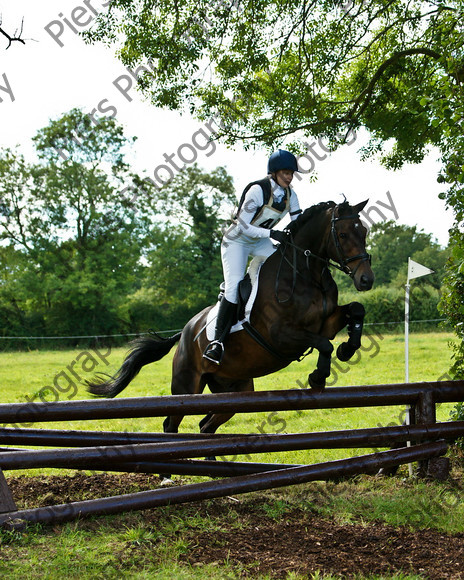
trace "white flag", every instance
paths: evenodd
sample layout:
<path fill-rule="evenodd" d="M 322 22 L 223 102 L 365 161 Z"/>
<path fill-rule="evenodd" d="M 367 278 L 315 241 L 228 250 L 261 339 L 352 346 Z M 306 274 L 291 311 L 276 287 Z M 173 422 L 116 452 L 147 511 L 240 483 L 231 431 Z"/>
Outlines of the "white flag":
<path fill-rule="evenodd" d="M 408 281 L 415 278 L 434 273 L 434 271 L 408 258 Z"/>

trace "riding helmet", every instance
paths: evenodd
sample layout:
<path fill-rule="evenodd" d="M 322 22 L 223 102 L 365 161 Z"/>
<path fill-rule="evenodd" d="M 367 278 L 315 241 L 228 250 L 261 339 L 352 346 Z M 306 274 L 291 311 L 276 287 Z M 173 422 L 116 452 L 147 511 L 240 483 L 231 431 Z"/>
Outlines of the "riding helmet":
<path fill-rule="evenodd" d="M 268 174 L 274 173 L 280 170 L 291 170 L 295 172 L 299 171 L 296 157 L 291 153 L 283 149 L 279 149 L 270 155 L 268 163 Z"/>

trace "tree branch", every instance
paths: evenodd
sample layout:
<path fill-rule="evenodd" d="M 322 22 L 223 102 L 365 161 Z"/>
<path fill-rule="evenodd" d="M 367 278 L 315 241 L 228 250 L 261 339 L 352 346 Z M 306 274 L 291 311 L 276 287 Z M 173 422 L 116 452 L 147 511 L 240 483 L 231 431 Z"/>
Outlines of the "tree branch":
<path fill-rule="evenodd" d="M 23 30 L 24 19 L 23 17 L 21 24 L 21 28 L 18 36 L 16 30 L 14 36 L 9 35 L 1 26 L 0 27 L 0 34 L 1 34 L 6 37 L 8 41 L 8 45 L 6 49 L 7 49 L 11 46 L 12 42 L 16 41 L 25 44 L 25 42 L 21 37 Z M 2 22 L 0 18 L 0 25 L 1 25 Z"/>
<path fill-rule="evenodd" d="M 376 84 L 387 68 L 401 58 L 414 55 L 423 55 L 428 56 L 437 60 L 443 56 L 436 51 L 426 48 L 413 48 L 396 52 L 381 65 L 377 70 L 364 91 L 359 95 L 347 116 L 347 118 L 352 121 L 360 116 L 368 106 L 375 88 Z"/>
<path fill-rule="evenodd" d="M 233 139 L 250 140 L 260 140 L 272 138 L 282 138 L 301 130 L 306 131 L 317 130 L 343 125 L 347 126 L 346 134 L 356 127 L 362 114 L 370 103 L 377 83 L 386 70 L 393 64 L 402 58 L 415 55 L 425 55 L 437 60 L 443 56 L 439 53 L 429 48 L 413 48 L 396 52 L 381 64 L 372 77 L 367 86 L 357 97 L 351 101 L 346 101 L 346 104 L 352 104 L 351 108 L 344 114 L 340 115 L 336 115 L 308 123 L 303 123 L 298 126 L 292 126 L 273 133 L 265 131 L 257 133 L 248 134 L 234 133 L 229 129 L 217 134 L 217 138 L 228 137 Z M 327 103 L 341 105 L 343 102 L 327 101 Z"/>

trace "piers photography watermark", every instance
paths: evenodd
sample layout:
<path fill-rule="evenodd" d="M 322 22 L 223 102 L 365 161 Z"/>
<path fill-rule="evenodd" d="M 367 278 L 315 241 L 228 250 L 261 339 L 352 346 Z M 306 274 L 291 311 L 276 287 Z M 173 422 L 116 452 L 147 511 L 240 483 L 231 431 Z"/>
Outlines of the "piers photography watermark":
<path fill-rule="evenodd" d="M 53 403 L 64 399 L 71 400 L 77 396 L 78 390 L 78 384 L 83 382 L 86 375 L 92 375 L 96 369 L 99 371 L 101 367 L 105 368 L 110 364 L 108 359 L 111 354 L 111 346 L 104 351 L 94 348 L 90 348 L 82 351 L 64 368 L 55 374 L 49 385 L 46 385 L 32 395 L 25 395 L 23 402 L 28 404 L 18 411 L 15 423 L 7 424 L 15 428 L 25 428 L 29 427 L 34 423 L 22 421 L 21 416 L 25 414 L 29 415 L 32 412 L 46 413 L 46 406 L 44 410 L 39 403 Z M 0 426 L 0 429 L 8 426 L 5 424 Z"/>
<path fill-rule="evenodd" d="M 61 11 L 58 15 L 57 18 L 49 22 L 44 28 L 47 33 L 61 49 L 65 46 L 63 35 L 71 31 L 74 35 L 78 35 L 92 24 L 97 16 L 106 8 L 110 6 L 113 0 L 102 1 L 94 0 L 83 0 L 81 4 L 74 7 L 66 16 Z"/>
<path fill-rule="evenodd" d="M 2 73 L 2 84 L 0 84 L 0 104 L 4 102 L 5 98 L 6 100 L 5 94 L 9 96 L 11 102 L 15 102 L 15 96 L 11 85 L 6 73 Z"/>

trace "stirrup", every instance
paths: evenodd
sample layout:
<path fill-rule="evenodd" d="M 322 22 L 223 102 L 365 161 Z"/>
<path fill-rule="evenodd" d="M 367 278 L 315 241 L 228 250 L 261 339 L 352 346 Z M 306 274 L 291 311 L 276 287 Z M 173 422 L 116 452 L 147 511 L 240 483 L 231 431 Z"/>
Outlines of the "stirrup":
<path fill-rule="evenodd" d="M 204 358 L 218 365 L 221 363 L 224 353 L 224 345 L 221 341 L 217 340 L 214 340 L 208 345 L 203 354 L 203 358 Z M 216 346 L 220 346 L 219 360 L 208 355 Z"/>

